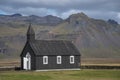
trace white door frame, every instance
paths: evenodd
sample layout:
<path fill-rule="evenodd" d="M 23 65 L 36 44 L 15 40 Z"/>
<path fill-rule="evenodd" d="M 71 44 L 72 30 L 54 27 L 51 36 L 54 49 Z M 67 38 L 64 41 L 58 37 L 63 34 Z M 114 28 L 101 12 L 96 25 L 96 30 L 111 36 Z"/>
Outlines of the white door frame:
<path fill-rule="evenodd" d="M 31 56 L 29 52 L 28 51 L 25 57 L 23 57 L 23 69 L 27 70 L 31 70 Z"/>

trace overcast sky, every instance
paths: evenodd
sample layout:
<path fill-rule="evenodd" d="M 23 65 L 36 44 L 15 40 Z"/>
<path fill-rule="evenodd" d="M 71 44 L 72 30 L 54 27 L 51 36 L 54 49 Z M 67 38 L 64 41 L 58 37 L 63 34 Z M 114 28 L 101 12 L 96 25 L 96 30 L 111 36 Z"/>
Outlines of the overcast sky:
<path fill-rule="evenodd" d="M 110 18 L 111 19 L 113 19 L 119 22 L 120 24 L 120 0 L 0 0 L 0 14 L 8 14 L 21 13 L 23 15 L 36 15 L 40 16 L 51 15 L 58 16 L 63 18 L 67 18 L 70 15 L 74 13 L 83 12 L 89 16 L 90 17 L 100 19 L 104 19 L 106 20 Z"/>

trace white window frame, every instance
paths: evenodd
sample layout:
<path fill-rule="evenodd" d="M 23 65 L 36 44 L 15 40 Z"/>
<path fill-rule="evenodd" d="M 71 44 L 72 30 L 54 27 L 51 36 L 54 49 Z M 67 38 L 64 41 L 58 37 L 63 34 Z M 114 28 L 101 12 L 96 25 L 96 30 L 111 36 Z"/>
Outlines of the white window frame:
<path fill-rule="evenodd" d="M 74 56 L 70 56 L 70 64 L 74 64 L 75 62 L 75 57 Z"/>
<path fill-rule="evenodd" d="M 62 57 L 61 56 L 57 56 L 57 64 L 62 64 Z"/>
<path fill-rule="evenodd" d="M 43 56 L 43 64 L 48 64 L 48 56 Z"/>

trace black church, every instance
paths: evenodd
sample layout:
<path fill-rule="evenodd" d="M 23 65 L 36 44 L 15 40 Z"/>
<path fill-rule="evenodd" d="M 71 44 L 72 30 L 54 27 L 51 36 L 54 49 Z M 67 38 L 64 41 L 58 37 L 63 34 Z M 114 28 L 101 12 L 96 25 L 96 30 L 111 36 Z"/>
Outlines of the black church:
<path fill-rule="evenodd" d="M 71 41 L 61 40 L 35 40 L 35 33 L 32 27 L 31 26 L 30 24 L 27 32 L 27 40 L 22 52 L 20 56 L 21 58 L 21 68 L 25 70 L 73 70 L 80 69 L 80 55 L 81 57 L 80 53 L 77 49 L 73 44 Z"/>

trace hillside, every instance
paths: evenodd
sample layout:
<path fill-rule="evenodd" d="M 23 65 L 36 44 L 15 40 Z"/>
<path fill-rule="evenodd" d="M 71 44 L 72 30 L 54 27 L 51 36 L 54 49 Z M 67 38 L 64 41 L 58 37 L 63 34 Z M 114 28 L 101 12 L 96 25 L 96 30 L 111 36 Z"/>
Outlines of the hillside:
<path fill-rule="evenodd" d="M 64 39 L 68 39 L 68 38 L 73 41 L 74 41 L 74 43 L 81 52 L 83 57 L 102 57 L 102 58 L 106 57 L 110 58 L 108 57 L 113 57 L 115 58 L 120 57 L 120 42 L 119 44 L 120 38 L 120 25 L 116 24 L 113 24 L 109 22 L 102 20 L 94 19 L 89 17 L 83 13 L 77 13 L 79 14 L 74 14 L 72 15 L 62 23 L 53 29 L 51 32 L 57 36 L 60 36 L 66 38 Z M 60 37 L 55 37 L 58 38 Z"/>
<path fill-rule="evenodd" d="M 62 39 L 69 40 L 73 41 L 73 42 L 80 51 L 82 55 L 82 57 L 97 58 L 120 58 L 120 42 L 119 44 L 120 38 L 120 26 L 116 21 L 112 20 L 111 19 L 107 21 L 96 19 L 91 18 L 86 15 L 83 13 L 79 13 L 77 14 L 73 14 L 66 19 L 64 20 L 60 18 L 50 15 L 42 17 L 34 15 L 26 16 L 22 16 L 21 14 L 5 15 L 0 15 L 0 58 L 10 58 L 14 57 L 18 58 L 23 48 L 26 41 L 26 33 L 30 20 L 32 23 L 32 25 L 36 33 L 36 39 Z"/>

